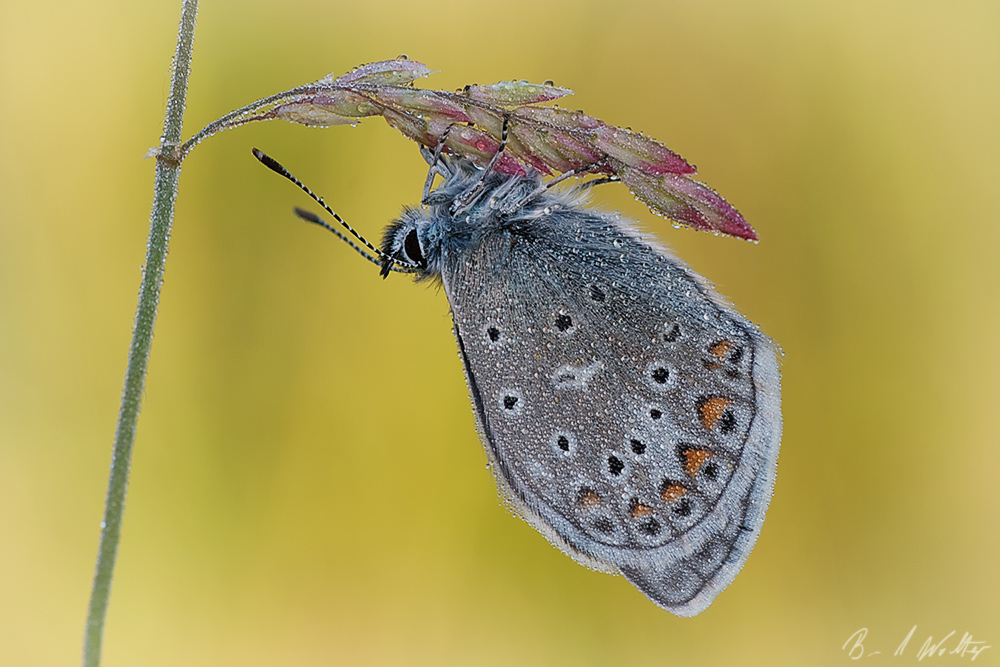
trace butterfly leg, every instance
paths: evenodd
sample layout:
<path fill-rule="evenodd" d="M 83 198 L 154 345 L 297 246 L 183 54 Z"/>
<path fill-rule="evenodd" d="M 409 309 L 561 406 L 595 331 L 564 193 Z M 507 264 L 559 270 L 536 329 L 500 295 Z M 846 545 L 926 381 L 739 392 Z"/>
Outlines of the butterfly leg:
<path fill-rule="evenodd" d="M 422 203 L 426 204 L 428 200 L 435 175 L 440 174 L 445 180 L 453 174 L 446 160 L 443 159 L 443 150 L 449 134 L 456 123 L 451 123 L 445 130 L 439 139 L 432 153 L 428 148 L 421 146 L 420 150 L 422 155 L 429 165 L 428 173 L 425 182 L 422 195 Z"/>
<path fill-rule="evenodd" d="M 503 119 L 500 144 L 497 150 L 485 168 L 481 171 L 478 182 L 474 185 L 470 187 L 460 196 L 456 197 L 451 207 L 451 213 L 455 214 L 463 210 L 474 201 L 482 192 L 485 187 L 486 178 L 500 159 L 508 143 L 509 131 L 509 117 L 505 115 Z"/>
<path fill-rule="evenodd" d="M 607 165 L 607 157 L 589 165 L 569 170 L 554 178 L 544 183 L 534 190 L 523 197 L 507 205 L 501 210 L 501 214 L 509 214 L 525 205 L 532 200 L 548 191 L 555 185 L 569 178 L 583 174 L 599 171 Z M 585 183 L 581 187 L 589 188 L 601 184 L 621 180 L 616 176 L 607 176 Z"/>

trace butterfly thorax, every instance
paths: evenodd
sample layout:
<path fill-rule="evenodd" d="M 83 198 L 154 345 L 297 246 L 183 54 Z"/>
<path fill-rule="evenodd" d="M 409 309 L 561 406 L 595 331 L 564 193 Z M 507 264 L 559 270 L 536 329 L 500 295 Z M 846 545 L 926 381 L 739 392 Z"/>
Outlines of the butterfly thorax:
<path fill-rule="evenodd" d="M 399 218 L 390 223 L 383 235 L 382 252 L 404 265 L 408 263 L 415 267 L 417 280 L 440 279 L 446 257 L 456 262 L 470 256 L 492 235 L 505 235 L 513 242 L 529 242 L 541 236 L 555 236 L 564 230 L 565 217 L 572 217 L 578 225 L 584 209 L 578 208 L 583 198 L 579 192 L 552 191 L 542 188 L 542 177 L 533 171 L 525 175 L 510 175 L 493 172 L 484 175 L 478 167 L 465 159 L 442 163 L 442 170 L 448 174 L 439 187 L 430 192 L 420 208 L 407 207 Z M 607 222 L 597 215 L 587 215 L 588 221 L 596 228 L 607 227 Z"/>

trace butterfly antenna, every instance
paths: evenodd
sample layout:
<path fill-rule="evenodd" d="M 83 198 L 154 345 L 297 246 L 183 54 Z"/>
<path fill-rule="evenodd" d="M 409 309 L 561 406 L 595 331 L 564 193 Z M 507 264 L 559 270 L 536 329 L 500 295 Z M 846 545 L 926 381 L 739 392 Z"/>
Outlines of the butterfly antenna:
<path fill-rule="evenodd" d="M 326 204 L 324 200 L 313 192 L 278 162 L 258 149 L 252 148 L 253 154 L 263 165 L 292 182 L 317 203 L 348 231 L 353 237 L 359 241 L 368 249 L 373 252 L 378 259 L 369 256 L 346 236 L 313 214 L 301 209 L 296 209 L 296 214 L 304 220 L 320 226 L 334 233 L 368 259 L 377 264 L 384 266 L 399 263 L 404 266 L 415 270 L 419 267 L 415 263 L 389 256 L 371 243 L 355 230 Z"/>
<path fill-rule="evenodd" d="M 332 233 L 347 244 L 365 259 L 378 266 L 384 267 L 384 263 L 364 250 L 365 249 L 358 245 L 350 238 L 329 224 L 314 213 L 298 207 L 294 207 L 294 212 L 296 216 L 305 221 L 321 227 Z M 388 270 L 401 273 L 412 273 L 414 270 L 407 268 L 402 268 L 391 265 Z"/>

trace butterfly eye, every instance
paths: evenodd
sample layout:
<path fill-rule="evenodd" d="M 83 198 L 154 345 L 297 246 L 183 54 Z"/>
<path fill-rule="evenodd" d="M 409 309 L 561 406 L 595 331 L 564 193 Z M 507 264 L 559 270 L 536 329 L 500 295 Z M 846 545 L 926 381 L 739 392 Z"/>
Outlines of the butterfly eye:
<path fill-rule="evenodd" d="M 415 263 L 421 266 L 425 266 L 425 260 L 422 253 L 416 229 L 411 229 L 407 234 L 404 240 L 404 251 L 408 258 Z"/>

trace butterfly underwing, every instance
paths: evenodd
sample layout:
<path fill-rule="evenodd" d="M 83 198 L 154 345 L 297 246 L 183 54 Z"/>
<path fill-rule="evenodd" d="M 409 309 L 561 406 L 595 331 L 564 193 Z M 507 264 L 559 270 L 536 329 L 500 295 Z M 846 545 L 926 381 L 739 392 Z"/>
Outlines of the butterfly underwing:
<path fill-rule="evenodd" d="M 546 189 L 539 174 L 507 175 L 481 169 L 465 159 L 450 159 L 424 151 L 425 158 L 443 181 L 436 189 L 426 188 L 423 207 L 408 209 L 386 229 L 381 250 L 383 274 L 400 266 L 420 280 L 439 280 L 448 301 L 479 432 L 502 495 L 514 510 L 556 546 L 587 567 L 623 575 L 653 602 L 679 616 L 698 615 L 735 578 L 758 538 L 773 489 L 781 434 L 780 383 L 776 345 L 721 297 L 706 280 L 618 214 L 587 207 L 583 191 Z"/>

